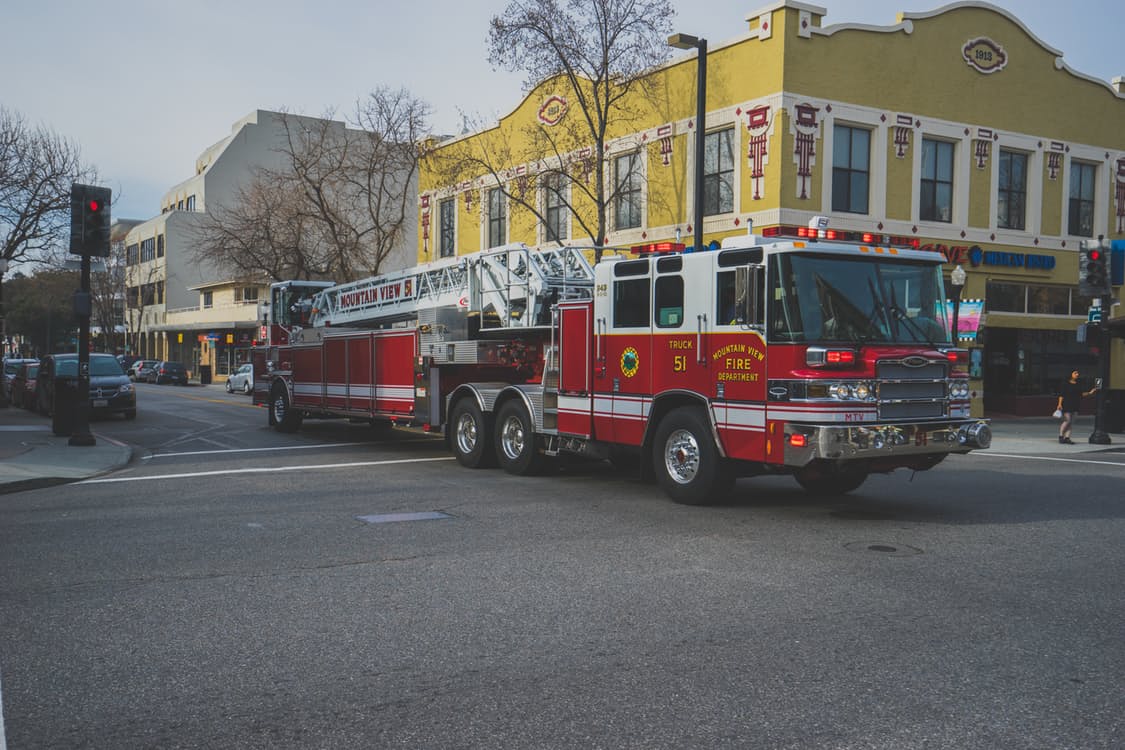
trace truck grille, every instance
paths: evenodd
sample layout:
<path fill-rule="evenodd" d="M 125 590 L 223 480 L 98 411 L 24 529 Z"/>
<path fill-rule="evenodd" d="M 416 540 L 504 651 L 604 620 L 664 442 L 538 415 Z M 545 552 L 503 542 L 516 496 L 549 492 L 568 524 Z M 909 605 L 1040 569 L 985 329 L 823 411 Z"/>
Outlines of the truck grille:
<path fill-rule="evenodd" d="M 878 397 L 879 418 L 885 420 L 896 420 L 926 418 L 938 418 L 948 416 L 948 408 L 946 379 L 948 368 L 947 363 L 917 358 L 909 358 L 902 360 L 888 360 L 877 362 L 876 373 L 879 380 Z"/>

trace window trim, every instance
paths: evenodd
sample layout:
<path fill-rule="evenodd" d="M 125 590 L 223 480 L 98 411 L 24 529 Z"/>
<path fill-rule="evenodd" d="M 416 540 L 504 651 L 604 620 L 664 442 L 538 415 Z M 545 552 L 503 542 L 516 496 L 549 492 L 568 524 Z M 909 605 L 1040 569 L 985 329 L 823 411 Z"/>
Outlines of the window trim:
<path fill-rule="evenodd" d="M 736 156 L 735 129 L 733 124 L 704 133 L 703 195 L 698 199 L 703 200 L 703 216 L 720 216 L 734 213 L 736 204 L 737 170 L 738 160 Z M 715 172 L 707 172 L 707 156 L 709 152 L 708 145 L 712 138 L 720 138 L 727 135 L 727 143 L 729 150 L 730 161 L 727 170 L 722 167 L 722 145 L 721 140 L 716 148 L 718 164 Z M 721 193 L 719 189 L 722 185 L 724 175 L 729 178 L 729 194 L 730 204 L 725 211 L 721 199 Z M 706 199 L 709 194 L 708 185 L 713 183 L 717 186 L 714 191 L 715 196 L 716 210 L 711 211 Z"/>
<path fill-rule="evenodd" d="M 1028 220 L 1029 180 L 1031 172 L 1031 156 L 1028 152 L 1013 148 L 999 147 L 996 154 L 997 176 L 995 203 L 996 209 L 996 225 L 998 229 L 1012 231 L 1027 231 Z M 1021 191 L 1013 191 L 1010 187 L 1006 187 L 1000 182 L 1001 164 L 1006 156 L 1017 156 L 1023 159 L 1023 183 Z M 1007 222 L 1011 217 L 1011 198 L 1013 194 L 1020 195 L 1022 199 L 1022 210 L 1020 216 L 1020 226 L 1013 226 L 1009 223 L 1002 223 L 1002 219 Z M 1001 193 L 1008 196 L 1008 207 L 1007 216 L 1002 217 L 1000 211 Z M 1009 165 L 1009 177 L 1011 174 L 1011 169 Z"/>
<path fill-rule="evenodd" d="M 547 243 L 561 242 L 570 238 L 570 217 L 567 201 L 570 189 L 570 181 L 565 174 L 558 172 L 550 172 L 544 175 L 544 183 L 541 189 L 543 204 L 543 220 L 542 231 L 543 241 Z M 558 202 L 553 204 L 552 197 Z"/>
<path fill-rule="evenodd" d="M 1076 159 L 1072 159 L 1070 163 L 1068 191 L 1067 196 L 1067 219 L 1066 234 L 1071 236 L 1091 238 L 1095 235 L 1094 229 L 1097 222 L 1096 214 L 1098 178 L 1097 176 L 1098 164 Z M 1074 201 L 1079 201 L 1079 208 L 1083 204 L 1089 204 L 1090 224 L 1090 230 L 1088 234 L 1076 231 L 1072 228 L 1074 212 Z M 1090 197 L 1087 201 L 1081 197 L 1073 198 L 1075 171 L 1080 170 L 1084 171 L 1090 169 L 1091 176 L 1089 181 Z"/>
<path fill-rule="evenodd" d="M 439 257 L 454 257 L 456 253 L 456 229 L 457 201 L 456 197 L 444 198 L 438 202 L 438 247 Z M 450 215 L 449 226 L 447 227 L 446 217 L 447 209 Z M 449 242 L 448 253 L 446 248 L 447 229 Z"/>
<path fill-rule="evenodd" d="M 638 229 L 644 226 L 643 186 L 644 166 L 643 153 L 639 150 L 631 150 L 626 152 L 613 156 L 613 180 L 612 184 L 613 204 L 613 231 L 626 231 Z M 630 202 L 630 208 L 635 208 L 637 223 L 626 226 L 621 225 L 622 206 L 625 201 L 627 195 L 636 201 L 635 207 Z M 630 167 L 628 172 L 629 182 L 627 191 L 621 189 L 618 168 L 624 159 L 630 159 Z M 632 186 L 635 178 L 636 186 Z"/>
<path fill-rule="evenodd" d="M 490 249 L 507 244 L 508 228 L 507 196 L 502 186 L 496 186 L 487 190 L 486 197 L 486 204 L 487 220 L 485 224 L 485 230 L 486 248 Z M 494 243 L 494 230 L 499 236 L 499 241 Z M 497 200 L 495 206 L 493 200 L 494 196 Z"/>

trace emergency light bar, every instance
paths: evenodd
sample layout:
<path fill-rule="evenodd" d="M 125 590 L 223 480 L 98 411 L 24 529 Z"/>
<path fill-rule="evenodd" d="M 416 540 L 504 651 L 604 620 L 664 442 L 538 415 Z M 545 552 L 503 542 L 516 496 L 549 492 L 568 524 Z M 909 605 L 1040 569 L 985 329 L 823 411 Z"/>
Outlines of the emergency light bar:
<path fill-rule="evenodd" d="M 763 237 L 795 237 L 803 239 L 852 242 L 865 244 L 916 249 L 920 249 L 922 241 L 918 238 L 881 234 L 883 233 L 853 231 L 822 228 L 779 225 L 765 228 L 760 232 Z"/>
<path fill-rule="evenodd" d="M 669 254 L 683 252 L 686 246 L 684 243 L 670 242 L 660 242 L 642 245 L 632 246 L 631 253 L 635 255 Z"/>

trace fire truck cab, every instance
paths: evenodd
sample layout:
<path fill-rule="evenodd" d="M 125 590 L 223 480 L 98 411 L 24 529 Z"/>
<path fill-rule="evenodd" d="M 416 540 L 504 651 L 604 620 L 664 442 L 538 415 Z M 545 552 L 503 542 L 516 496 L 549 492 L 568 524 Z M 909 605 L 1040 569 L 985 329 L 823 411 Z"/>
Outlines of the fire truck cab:
<path fill-rule="evenodd" d="M 717 249 L 693 253 L 669 242 L 608 255 L 592 268 L 575 248 L 544 251 L 517 248 L 464 257 L 442 271 L 459 279 L 444 296 L 435 292 L 434 268 L 409 269 L 358 287 L 325 289 L 313 306 L 314 327 L 260 360 L 273 424 L 287 430 L 303 415 L 323 414 L 394 420 L 445 432 L 457 461 L 473 469 L 497 464 L 515 475 L 534 473 L 560 454 L 604 458 L 654 476 L 667 493 L 678 502 L 701 503 L 726 491 L 736 477 L 768 473 L 791 473 L 809 491 L 837 494 L 855 489 L 873 472 L 931 469 L 947 456 L 989 446 L 988 421 L 971 418 L 965 351 L 951 344 L 939 256 L 893 245 L 881 237 L 828 236 L 828 230 L 800 228 L 792 238 L 780 227 L 770 236 L 729 237 Z M 351 307 L 373 301 L 383 310 L 365 312 L 366 328 L 335 329 Z"/>

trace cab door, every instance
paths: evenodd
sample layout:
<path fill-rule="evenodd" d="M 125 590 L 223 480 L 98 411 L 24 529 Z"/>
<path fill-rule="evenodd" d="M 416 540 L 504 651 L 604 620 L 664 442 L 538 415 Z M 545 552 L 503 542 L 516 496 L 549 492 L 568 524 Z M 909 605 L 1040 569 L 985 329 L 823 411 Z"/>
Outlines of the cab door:
<path fill-rule="evenodd" d="M 595 432 L 598 439 L 634 445 L 640 445 L 651 402 L 653 369 L 651 288 L 650 261 L 646 259 L 619 261 L 610 264 L 610 275 L 595 302 L 596 354 L 594 385 Z"/>

